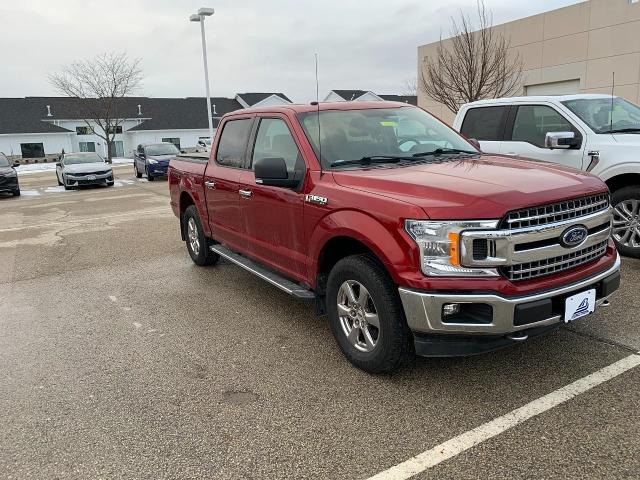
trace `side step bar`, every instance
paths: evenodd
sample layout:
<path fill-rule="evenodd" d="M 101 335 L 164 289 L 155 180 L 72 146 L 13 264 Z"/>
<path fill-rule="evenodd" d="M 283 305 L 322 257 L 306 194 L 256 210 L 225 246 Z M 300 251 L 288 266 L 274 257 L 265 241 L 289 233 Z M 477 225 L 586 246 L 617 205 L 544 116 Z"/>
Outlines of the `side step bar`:
<path fill-rule="evenodd" d="M 315 299 L 315 293 L 305 287 L 285 278 L 250 259 L 236 253 L 219 244 L 209 246 L 210 250 L 216 253 L 222 257 L 250 272 L 287 293 L 295 297 L 303 299 Z"/>

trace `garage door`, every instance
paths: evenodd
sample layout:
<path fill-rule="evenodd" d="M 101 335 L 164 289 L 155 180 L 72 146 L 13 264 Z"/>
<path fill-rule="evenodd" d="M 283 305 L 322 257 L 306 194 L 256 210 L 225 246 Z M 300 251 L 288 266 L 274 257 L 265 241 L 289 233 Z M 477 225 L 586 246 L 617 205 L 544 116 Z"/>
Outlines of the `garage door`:
<path fill-rule="evenodd" d="M 580 81 L 579 79 L 574 79 L 566 81 L 545 83 L 525 86 L 525 91 L 527 96 L 540 95 L 561 95 L 579 93 Z"/>

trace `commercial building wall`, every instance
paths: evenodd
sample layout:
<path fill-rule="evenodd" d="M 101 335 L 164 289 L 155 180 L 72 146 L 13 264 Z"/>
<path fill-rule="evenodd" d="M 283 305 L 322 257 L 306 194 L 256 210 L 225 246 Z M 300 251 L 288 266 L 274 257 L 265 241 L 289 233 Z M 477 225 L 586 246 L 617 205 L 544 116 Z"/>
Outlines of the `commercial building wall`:
<path fill-rule="evenodd" d="M 515 95 L 541 95 L 575 93 L 612 93 L 613 73 L 615 71 L 615 94 L 636 103 L 640 103 L 640 0 L 589 0 L 578 4 L 495 26 L 494 30 L 510 40 L 512 52 L 518 53 L 524 64 L 523 83 Z M 445 107 L 419 91 L 418 104 L 450 123 L 456 115 Z M 418 78 L 423 67 L 437 52 L 438 42 L 418 47 Z"/>

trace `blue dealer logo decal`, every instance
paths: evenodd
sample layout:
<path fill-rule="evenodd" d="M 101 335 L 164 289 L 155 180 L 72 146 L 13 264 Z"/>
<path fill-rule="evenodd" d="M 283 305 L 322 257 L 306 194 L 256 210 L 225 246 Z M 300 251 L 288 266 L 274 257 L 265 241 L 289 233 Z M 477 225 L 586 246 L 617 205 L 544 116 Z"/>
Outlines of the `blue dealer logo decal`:
<path fill-rule="evenodd" d="M 570 227 L 563 232 L 560 237 L 560 242 L 563 247 L 568 248 L 572 248 L 580 245 L 587 239 L 588 235 L 588 231 L 586 227 L 582 225 L 578 225 Z"/>

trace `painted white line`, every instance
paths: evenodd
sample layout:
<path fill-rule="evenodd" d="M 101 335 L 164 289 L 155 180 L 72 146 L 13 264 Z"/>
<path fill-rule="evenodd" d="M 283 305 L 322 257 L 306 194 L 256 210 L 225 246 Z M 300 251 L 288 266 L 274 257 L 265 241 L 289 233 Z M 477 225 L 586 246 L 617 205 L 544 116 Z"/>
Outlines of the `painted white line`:
<path fill-rule="evenodd" d="M 12 227 L 0 229 L 0 232 L 21 231 L 19 230 L 64 226 L 68 224 L 76 224 L 89 223 L 93 221 L 106 220 L 117 218 L 133 216 L 139 216 L 144 220 L 146 215 L 163 214 L 172 214 L 171 210 L 166 208 L 157 208 L 148 210 L 134 211 L 126 213 L 109 215 L 97 217 L 79 218 L 77 219 L 69 218 L 64 221 L 53 222 L 33 225 L 27 225 L 16 227 Z"/>
<path fill-rule="evenodd" d="M 625 358 L 533 401 L 521 407 L 451 439 L 437 446 L 371 477 L 367 480 L 406 480 L 481 443 L 498 435 L 513 427 L 555 407 L 605 382 L 610 380 L 635 367 L 640 366 L 640 354 L 633 354 Z"/>

